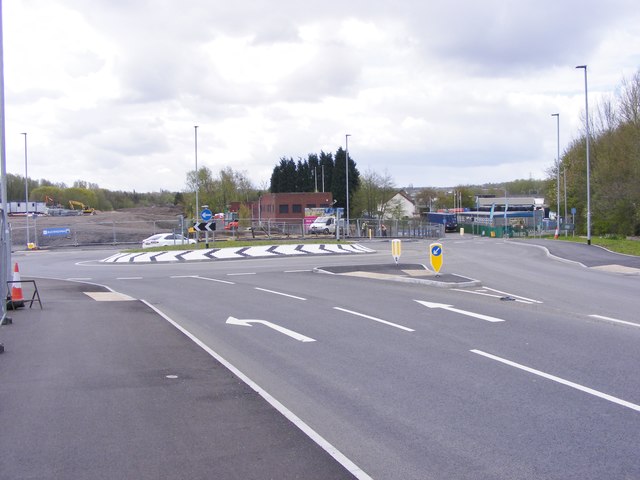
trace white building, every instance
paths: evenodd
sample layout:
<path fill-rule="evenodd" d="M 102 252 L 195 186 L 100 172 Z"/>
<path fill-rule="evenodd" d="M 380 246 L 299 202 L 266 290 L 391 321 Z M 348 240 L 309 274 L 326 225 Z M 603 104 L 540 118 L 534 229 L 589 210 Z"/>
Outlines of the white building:
<path fill-rule="evenodd" d="M 407 195 L 404 191 L 400 190 L 379 209 L 379 210 L 383 212 L 383 219 L 397 219 L 410 218 L 419 216 L 419 212 L 417 210 L 416 205 L 409 195 Z"/>

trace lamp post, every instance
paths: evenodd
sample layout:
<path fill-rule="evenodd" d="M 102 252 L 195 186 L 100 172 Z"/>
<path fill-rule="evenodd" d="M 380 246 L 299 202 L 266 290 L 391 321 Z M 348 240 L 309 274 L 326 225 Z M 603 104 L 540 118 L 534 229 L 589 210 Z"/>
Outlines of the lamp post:
<path fill-rule="evenodd" d="M 557 120 L 557 156 L 556 160 L 557 172 L 557 207 L 556 224 L 556 228 L 555 237 L 557 238 L 559 234 L 559 229 L 560 207 L 560 151 L 559 128 L 559 113 L 555 113 L 550 116 L 554 117 L 555 116 Z"/>
<path fill-rule="evenodd" d="M 567 207 L 568 209 L 567 200 L 567 185 L 566 168 L 563 168 L 563 176 L 564 198 L 564 218 L 566 223 L 567 221 L 568 216 Z M 568 232 L 565 228 L 565 237 L 569 236 L 568 235 Z"/>
<path fill-rule="evenodd" d="M 198 217 L 199 203 L 198 193 L 199 191 L 198 164 L 198 137 L 197 133 L 198 125 L 194 126 L 195 140 L 195 205 L 194 218 L 196 222 Z"/>
<path fill-rule="evenodd" d="M 349 228 L 349 156 L 348 143 L 348 139 L 351 135 L 346 133 L 345 137 L 346 155 L 346 229 L 345 236 L 348 236 Z"/>
<path fill-rule="evenodd" d="M 591 216 L 590 193 L 590 169 L 589 148 L 590 142 L 589 123 L 588 100 L 587 73 L 587 65 L 576 66 L 577 69 L 584 69 L 585 94 L 586 136 L 586 174 L 587 184 L 586 186 L 587 190 L 587 244 L 591 246 Z"/>
<path fill-rule="evenodd" d="M 29 247 L 30 240 L 29 233 L 29 219 L 28 212 L 29 208 L 28 201 L 28 181 L 27 158 L 27 133 L 21 133 L 24 137 L 24 148 L 25 170 L 25 208 L 26 230 L 26 242 L 27 250 Z"/>

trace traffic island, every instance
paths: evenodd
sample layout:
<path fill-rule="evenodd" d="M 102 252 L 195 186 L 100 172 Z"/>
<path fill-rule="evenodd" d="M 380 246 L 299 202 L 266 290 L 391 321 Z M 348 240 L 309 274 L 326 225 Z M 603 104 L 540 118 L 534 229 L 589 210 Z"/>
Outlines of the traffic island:
<path fill-rule="evenodd" d="M 381 264 L 326 266 L 313 268 L 315 273 L 320 273 L 358 277 L 401 282 L 422 284 L 444 288 L 460 288 L 480 286 L 481 281 L 454 274 L 448 273 L 437 274 L 422 264 L 401 264 Z"/>

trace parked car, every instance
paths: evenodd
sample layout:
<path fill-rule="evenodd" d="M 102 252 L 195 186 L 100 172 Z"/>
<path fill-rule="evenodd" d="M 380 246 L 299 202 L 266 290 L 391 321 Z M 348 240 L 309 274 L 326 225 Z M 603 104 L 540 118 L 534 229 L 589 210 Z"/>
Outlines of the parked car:
<path fill-rule="evenodd" d="M 183 245 L 196 244 L 196 240 L 187 238 L 179 234 L 169 233 L 163 233 L 159 234 L 156 234 L 143 240 L 142 243 L 142 248 L 148 248 L 160 246 L 166 246 Z"/>

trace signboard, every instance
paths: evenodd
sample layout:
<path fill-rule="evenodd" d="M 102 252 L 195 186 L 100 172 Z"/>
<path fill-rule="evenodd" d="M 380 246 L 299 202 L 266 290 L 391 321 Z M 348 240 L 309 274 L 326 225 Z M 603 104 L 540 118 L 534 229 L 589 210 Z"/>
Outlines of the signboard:
<path fill-rule="evenodd" d="M 399 259 L 401 255 L 401 240 L 399 239 L 393 239 L 391 243 L 392 251 L 392 255 L 394 259 L 396 264 L 398 264 Z"/>
<path fill-rule="evenodd" d="M 43 236 L 49 236 L 53 237 L 58 236 L 70 236 L 71 232 L 69 228 L 46 228 L 48 229 L 43 229 Z"/>
<path fill-rule="evenodd" d="M 197 222 L 199 223 L 195 223 L 193 228 L 197 231 L 215 231 L 216 229 L 216 223 L 214 222 Z"/>
<path fill-rule="evenodd" d="M 443 253 L 442 244 L 438 243 L 432 243 L 430 246 L 430 262 L 432 267 L 437 274 L 440 270 L 442 266 L 443 260 Z"/>
<path fill-rule="evenodd" d="M 201 218 L 206 222 L 208 222 L 212 217 L 212 211 L 208 209 L 203 209 L 200 214 Z"/>

